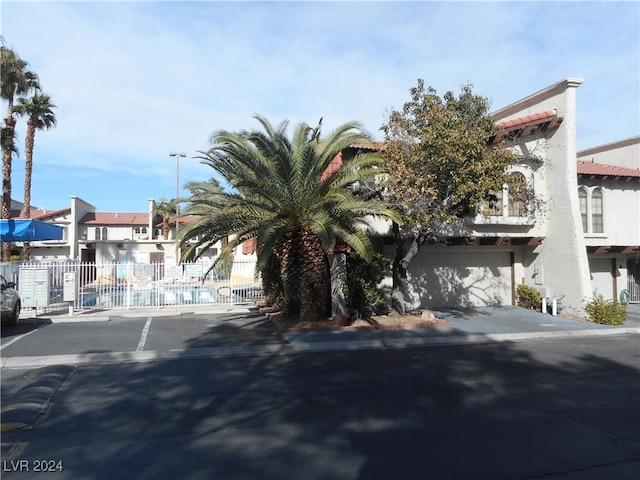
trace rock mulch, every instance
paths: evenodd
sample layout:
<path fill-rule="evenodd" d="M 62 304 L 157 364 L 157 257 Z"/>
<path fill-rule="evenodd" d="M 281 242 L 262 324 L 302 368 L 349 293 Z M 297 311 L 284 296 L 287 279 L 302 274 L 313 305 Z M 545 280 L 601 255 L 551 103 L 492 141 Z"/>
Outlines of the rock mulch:
<path fill-rule="evenodd" d="M 426 310 L 411 314 L 401 315 L 393 313 L 385 315 L 376 315 L 366 319 L 358 319 L 350 323 L 345 319 L 339 316 L 316 322 L 310 322 L 292 321 L 283 317 L 282 313 L 272 307 L 259 307 L 261 312 L 273 321 L 279 331 L 342 331 L 375 330 L 405 329 L 420 328 L 452 327 L 452 323 L 437 317 L 430 311 Z"/>

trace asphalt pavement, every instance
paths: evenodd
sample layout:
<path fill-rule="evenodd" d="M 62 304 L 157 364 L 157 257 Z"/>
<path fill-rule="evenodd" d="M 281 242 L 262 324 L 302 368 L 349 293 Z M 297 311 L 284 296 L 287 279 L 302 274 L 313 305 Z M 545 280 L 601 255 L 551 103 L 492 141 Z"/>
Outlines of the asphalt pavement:
<path fill-rule="evenodd" d="M 316 352 L 295 354 L 191 358 L 106 364 L 55 365 L 34 369 L 2 369 L 19 377 L 3 403 L 3 429 L 6 421 L 25 422 L 26 428 L 2 432 L 3 478 L 93 480 L 174 478 L 184 480 L 264 480 L 299 479 L 389 480 L 402 479 L 454 480 L 482 479 L 501 480 L 635 480 L 640 466 L 638 335 L 601 336 L 429 347 Z M 25 406 L 40 402 L 41 406 L 28 418 Z"/>
<path fill-rule="evenodd" d="M 610 327 L 532 312 L 515 307 L 433 310 L 437 316 L 450 322 L 450 326 L 420 329 L 280 333 L 255 307 L 236 305 L 68 313 L 23 314 L 22 325 L 2 330 L 2 478 L 136 479 L 149 478 L 329 478 L 530 479 L 635 478 L 640 464 L 638 337 L 640 330 L 640 305 L 631 305 L 627 322 L 622 327 Z"/>
<path fill-rule="evenodd" d="M 252 305 L 220 305 L 130 309 L 94 310 L 70 314 L 66 310 L 39 315 L 28 311 L 23 312 L 20 322 L 25 333 L 8 340 L 3 336 L 0 366 L 4 368 L 34 367 L 59 364 L 106 363 L 149 361 L 190 356 L 194 358 L 208 357 L 287 354 L 322 351 L 372 349 L 385 349 L 539 339 L 640 333 L 640 304 L 628 305 L 628 318 L 624 325 L 616 327 L 575 320 L 557 315 L 543 314 L 517 307 L 441 308 L 430 310 L 438 317 L 449 322 L 450 326 L 445 327 L 379 330 L 353 330 L 294 332 L 278 332 L 273 324 Z M 40 347 L 37 354 L 20 352 L 19 346 L 26 344 L 24 338 L 42 326 L 51 324 L 69 324 L 65 336 L 71 350 L 63 352 L 49 349 L 46 345 Z M 104 322 L 111 325 L 109 335 L 88 335 L 100 344 L 74 351 L 74 335 L 85 336 L 75 324 L 96 325 Z M 180 343 L 162 342 L 159 337 L 170 339 L 177 336 L 189 339 Z M 133 327 L 137 333 L 133 336 L 128 330 L 136 320 L 140 324 Z M 144 331 L 149 329 L 150 318 L 154 322 L 150 333 Z M 103 343 L 109 338 L 113 343 Z"/>

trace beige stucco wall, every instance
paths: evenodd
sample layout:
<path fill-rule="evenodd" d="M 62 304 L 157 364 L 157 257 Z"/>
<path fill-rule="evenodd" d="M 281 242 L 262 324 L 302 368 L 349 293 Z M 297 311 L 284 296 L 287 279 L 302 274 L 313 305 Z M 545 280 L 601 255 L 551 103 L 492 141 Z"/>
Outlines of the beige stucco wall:
<path fill-rule="evenodd" d="M 587 161 L 593 160 L 596 163 L 618 166 L 634 169 L 640 169 L 640 136 L 634 137 L 594 147 L 577 152 L 577 159 Z"/>
<path fill-rule="evenodd" d="M 586 245 L 591 247 L 608 246 L 632 247 L 640 245 L 640 184 L 637 180 L 619 179 L 585 178 L 581 177 L 578 184 L 587 190 L 588 231 L 584 235 Z M 589 255 L 592 291 L 602 295 L 607 299 L 618 299 L 621 291 L 628 288 L 629 273 L 627 267 L 628 260 L 636 258 L 637 253 L 593 253 Z M 579 159 L 596 163 L 640 170 L 640 136 L 595 147 L 577 153 Z M 595 188 L 601 189 L 603 196 L 603 217 L 604 231 L 600 233 L 593 233 L 590 220 L 591 194 Z"/>
<path fill-rule="evenodd" d="M 525 282 L 543 290 L 548 297 L 563 296 L 565 308 L 579 313 L 583 312 L 585 299 L 591 296 L 591 282 L 585 242 L 582 231 L 577 189 L 576 138 L 576 93 L 583 80 L 574 78 L 568 78 L 494 113 L 496 120 L 501 122 L 554 109 L 563 121 L 550 137 L 542 139 L 538 147 L 544 150 L 545 163 L 538 177 L 537 191 L 544 193 L 545 209 L 543 222 L 538 226 L 543 229 L 544 242 L 535 251 L 537 256 L 525 274 Z"/>

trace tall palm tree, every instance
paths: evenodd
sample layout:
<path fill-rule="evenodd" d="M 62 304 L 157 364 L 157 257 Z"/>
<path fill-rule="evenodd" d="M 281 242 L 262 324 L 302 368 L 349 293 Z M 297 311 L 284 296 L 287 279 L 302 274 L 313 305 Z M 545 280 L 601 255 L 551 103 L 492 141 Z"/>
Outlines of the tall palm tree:
<path fill-rule="evenodd" d="M 1 85 L 0 92 L 1 96 L 7 103 L 7 113 L 2 130 L 3 179 L 2 184 L 2 218 L 10 218 L 11 208 L 11 184 L 12 154 L 17 152 L 14 141 L 16 120 L 14 116 L 14 104 L 16 96 L 24 95 L 38 86 L 38 78 L 36 74 L 27 70 L 28 63 L 20 58 L 14 51 L 2 45 L 0 46 L 1 56 L 0 69 Z M 10 245 L 4 241 L 2 248 L 2 260 L 9 261 Z"/>
<path fill-rule="evenodd" d="M 361 154 L 330 176 L 324 175 L 334 158 L 352 144 L 369 142 L 370 138 L 358 122 L 345 123 L 321 140 L 321 121 L 315 129 L 304 123 L 297 125 L 290 139 L 287 135 L 288 121 L 275 127 L 263 116 L 255 116 L 263 129 L 234 133 L 222 130 L 214 133 L 210 139 L 211 149 L 201 153 L 200 159 L 218 172 L 230 187 L 229 191 L 219 190 L 208 195 L 192 197 L 185 211 L 201 217 L 181 230 L 180 239 L 182 246 L 193 240 L 183 254 L 183 258 L 199 246 L 212 244 L 224 237 L 230 237 L 219 258 L 228 258 L 236 247 L 250 238 L 258 238 L 258 269 L 263 270 L 276 257 L 284 298 L 283 311 L 288 318 L 314 321 L 326 317 L 326 288 L 328 280 L 326 253 L 334 247 L 337 238 L 351 246 L 356 253 L 368 260 L 372 252 L 370 240 L 359 226 L 364 217 L 371 215 L 398 219 L 397 214 L 380 201 L 357 198 L 348 187 L 352 183 L 369 179 L 381 171 L 381 156 L 376 153 Z"/>
<path fill-rule="evenodd" d="M 18 103 L 15 108 L 15 113 L 21 116 L 27 116 L 27 128 L 25 140 L 25 168 L 24 195 L 23 218 L 30 218 L 31 200 L 31 184 L 33 165 L 33 153 L 36 130 L 48 130 L 56 125 L 56 117 L 52 110 L 55 106 L 52 102 L 50 96 L 40 92 L 38 92 L 30 98 L 19 98 Z M 29 259 L 29 243 L 25 242 L 23 250 L 24 259 Z"/>
<path fill-rule="evenodd" d="M 168 200 L 164 195 L 159 202 L 156 202 L 153 208 L 153 215 L 159 215 L 162 220 L 162 231 L 164 240 L 168 240 L 169 236 L 170 228 L 170 222 L 172 217 L 177 214 L 177 209 L 178 203 L 176 199 Z"/>

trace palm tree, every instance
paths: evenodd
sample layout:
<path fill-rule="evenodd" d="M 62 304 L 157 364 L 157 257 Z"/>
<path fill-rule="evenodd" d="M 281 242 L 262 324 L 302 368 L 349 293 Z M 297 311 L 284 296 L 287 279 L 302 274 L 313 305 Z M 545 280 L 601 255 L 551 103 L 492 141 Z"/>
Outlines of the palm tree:
<path fill-rule="evenodd" d="M 15 111 L 19 116 L 28 116 L 25 143 L 25 168 L 24 195 L 23 218 L 30 218 L 31 198 L 31 184 L 33 164 L 33 152 L 36 130 L 50 129 L 56 125 L 56 117 L 52 110 L 55 106 L 51 101 L 49 95 L 38 92 L 30 98 L 19 98 Z M 24 259 L 29 259 L 29 243 L 25 242 L 23 250 Z"/>
<path fill-rule="evenodd" d="M 164 240 L 168 240 L 169 236 L 170 228 L 170 221 L 172 216 L 176 215 L 178 202 L 176 199 L 167 200 L 166 196 L 163 196 L 159 202 L 156 202 L 153 208 L 153 214 L 161 216 L 162 222 L 162 231 Z"/>
<path fill-rule="evenodd" d="M 248 239 L 258 238 L 257 267 L 262 272 L 268 264 L 277 265 L 284 296 L 283 312 L 289 318 L 310 321 L 326 318 L 327 255 L 339 239 L 352 247 L 356 253 L 368 260 L 372 252 L 370 240 L 359 226 L 364 217 L 371 215 L 398 219 L 397 214 L 380 201 L 357 198 L 347 186 L 355 182 L 369 179 L 381 171 L 381 156 L 377 153 L 361 154 L 330 176 L 324 175 L 334 158 L 352 144 L 369 142 L 370 138 L 357 122 L 345 123 L 321 140 L 321 121 L 315 129 L 304 123 L 297 125 L 291 139 L 287 137 L 288 121 L 283 122 L 276 128 L 263 116 L 255 116 L 264 129 L 234 133 L 222 130 L 214 133 L 210 139 L 211 149 L 201 153 L 200 159 L 218 172 L 230 187 L 230 191 L 218 190 L 207 195 L 191 197 L 186 212 L 200 216 L 179 233 L 182 247 L 193 240 L 183 254 L 183 258 L 202 245 L 208 246 L 225 237 L 230 237 L 219 258 L 229 258 L 236 247 Z"/>
<path fill-rule="evenodd" d="M 38 78 L 36 74 L 26 70 L 28 63 L 20 58 L 14 51 L 2 45 L 0 48 L 1 52 L 0 72 L 1 78 L 1 87 L 0 92 L 2 99 L 7 100 L 7 113 L 2 130 L 2 153 L 3 159 L 2 218 L 10 218 L 11 210 L 11 184 L 12 154 L 17 152 L 14 141 L 15 135 L 14 101 L 16 96 L 24 95 L 38 86 Z M 2 248 L 2 257 L 5 261 L 9 260 L 10 251 L 8 242 L 4 242 Z"/>

